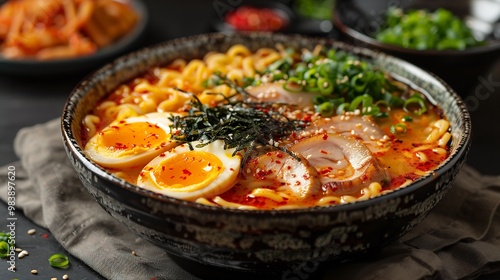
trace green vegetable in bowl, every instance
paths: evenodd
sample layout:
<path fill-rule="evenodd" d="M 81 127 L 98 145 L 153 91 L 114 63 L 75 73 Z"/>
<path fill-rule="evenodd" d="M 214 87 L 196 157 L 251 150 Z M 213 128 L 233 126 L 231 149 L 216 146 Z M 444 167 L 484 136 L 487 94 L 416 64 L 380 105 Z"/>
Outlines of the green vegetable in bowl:
<path fill-rule="evenodd" d="M 475 39 L 471 31 L 461 19 L 454 15 L 448 10 L 440 8 L 432 12 L 420 9 L 418 10 L 410 10 L 406 12 L 399 8 L 392 7 L 388 9 L 385 21 L 380 31 L 376 34 L 375 38 L 379 41 L 383 43 L 419 50 L 464 50 L 471 47 L 482 45 L 485 42 Z"/>
<path fill-rule="evenodd" d="M 295 0 L 293 5 L 295 10 L 299 15 L 307 18 L 311 18 L 321 20 L 330 20 L 332 17 L 332 13 L 335 1 L 333 0 Z"/>

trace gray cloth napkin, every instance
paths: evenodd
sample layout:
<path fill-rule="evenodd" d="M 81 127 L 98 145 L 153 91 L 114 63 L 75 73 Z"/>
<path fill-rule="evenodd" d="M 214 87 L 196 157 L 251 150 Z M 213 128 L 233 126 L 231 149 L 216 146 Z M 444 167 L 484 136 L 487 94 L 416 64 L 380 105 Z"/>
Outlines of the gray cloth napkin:
<path fill-rule="evenodd" d="M 105 212 L 85 190 L 66 157 L 61 137 L 58 119 L 20 130 L 13 145 L 20 160 L 16 165 L 17 206 L 23 209 L 25 215 L 35 223 L 48 229 L 67 251 L 84 262 L 107 279 L 198 279 L 175 264 L 163 250 L 139 238 Z M 373 257 L 336 266 L 314 275 L 314 279 L 416 279 L 429 278 L 452 279 L 467 279 L 500 271 L 500 176 L 483 176 L 466 165 L 458 176 L 450 192 L 426 219 L 399 240 L 382 250 Z M 7 192 L 6 175 L 0 174 L 0 198 L 5 201 Z M 107 254 L 96 254 L 95 248 L 106 248 Z M 132 255 L 131 251 L 137 252 L 137 256 Z M 8 171 L 5 166 L 1 172 Z"/>

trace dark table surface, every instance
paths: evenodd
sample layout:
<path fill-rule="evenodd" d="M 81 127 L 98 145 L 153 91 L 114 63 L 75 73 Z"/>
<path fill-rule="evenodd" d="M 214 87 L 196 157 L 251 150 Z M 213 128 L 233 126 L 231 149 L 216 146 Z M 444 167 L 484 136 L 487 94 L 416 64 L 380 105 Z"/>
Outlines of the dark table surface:
<path fill-rule="evenodd" d="M 18 77 L 0 74 L 0 166 L 5 166 L 17 160 L 12 144 L 16 134 L 22 128 L 44 122 L 60 116 L 67 96 L 74 86 L 85 76 L 88 71 L 66 75 L 43 77 Z M 103 279 L 99 275 L 83 263 L 69 255 L 47 230 L 35 225 L 18 212 L 17 235 L 16 242 L 23 248 L 36 253 L 36 257 L 29 257 L 16 261 L 17 272 L 11 274 L 5 261 L 0 261 L 0 279 L 49 279 L 54 276 L 61 280 L 64 274 L 68 274 L 71 279 Z M 480 77 L 470 77 L 478 82 L 478 88 L 469 92 L 459 92 L 469 105 L 473 124 L 473 140 L 467 163 L 485 174 L 500 175 L 500 130 L 499 126 L 500 120 L 499 108 L 500 102 L 500 62 Z M 218 1 L 188 0 L 171 2 L 163 0 L 146 0 L 145 3 L 149 12 L 149 22 L 146 33 L 137 48 L 164 41 L 169 39 L 213 31 L 212 26 L 213 21 L 218 19 L 214 4 Z M 68 270 L 56 270 L 48 265 L 47 258 L 54 253 L 64 253 L 68 255 L 72 264 Z M 318 28 L 317 21 L 303 21 L 295 31 L 312 35 L 336 37 L 336 32 L 322 33 Z M 0 202 L 0 217 L 7 217 L 7 204 Z M 32 235 L 27 234 L 28 229 L 36 229 L 36 234 Z M 29 272 L 36 268 L 40 273 L 36 276 Z M 0 230 L 6 230 L 6 226 L 2 225 Z M 490 81 L 486 86 L 485 81 Z M 226 1 L 232 3 L 237 1 Z"/>

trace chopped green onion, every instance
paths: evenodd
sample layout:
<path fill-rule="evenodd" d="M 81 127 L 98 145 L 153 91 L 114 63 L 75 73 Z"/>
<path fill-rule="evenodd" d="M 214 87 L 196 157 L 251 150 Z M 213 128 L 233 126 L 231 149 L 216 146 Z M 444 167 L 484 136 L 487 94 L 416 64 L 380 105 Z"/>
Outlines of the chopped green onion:
<path fill-rule="evenodd" d="M 370 95 L 366 94 L 365 94 L 355 98 L 351 103 L 349 107 L 349 111 L 353 111 L 359 108 L 360 103 L 361 105 L 361 109 L 371 107 L 373 103 L 373 99 Z"/>
<path fill-rule="evenodd" d="M 311 68 L 305 72 L 303 76 L 305 80 L 312 79 L 312 78 L 316 78 L 316 74 L 318 71 L 318 69 L 316 68 Z"/>
<path fill-rule="evenodd" d="M 318 65 L 317 65 L 319 77 L 328 78 L 332 80 L 336 79 L 337 78 L 338 70 L 338 62 L 336 61 L 325 60 L 325 61 Z"/>
<path fill-rule="evenodd" d="M 335 113 L 333 104 L 327 101 L 317 106 L 316 107 L 316 111 L 320 113 L 322 116 L 327 117 L 331 116 Z"/>
<path fill-rule="evenodd" d="M 317 86 L 319 89 L 320 93 L 327 95 L 331 94 L 333 92 L 334 88 L 333 82 L 326 78 L 319 78 L 317 81 Z"/>
<path fill-rule="evenodd" d="M 270 75 L 272 81 L 284 79 L 283 88 L 290 92 L 305 92 L 313 94 L 313 102 L 317 111 L 326 114 L 341 114 L 347 111 L 354 111 L 359 109 L 362 114 L 380 118 L 388 117 L 388 112 L 393 108 L 402 108 L 415 114 L 422 114 L 427 111 L 426 100 L 417 94 L 408 98 L 409 87 L 389 77 L 374 65 L 359 57 L 341 50 L 327 49 L 317 52 L 303 51 L 299 60 L 298 53 L 289 52 L 283 59 L 278 60 L 265 69 L 262 73 Z M 223 76 L 213 80 L 212 84 L 218 84 L 226 82 Z M 264 79 L 256 78 L 250 85 L 255 85 Z M 426 30 L 419 29 L 420 34 Z M 394 13 L 394 18 L 400 15 Z M 250 81 L 243 83 L 249 85 Z"/>
<path fill-rule="evenodd" d="M 206 88 L 212 88 L 214 87 L 222 84 L 222 81 L 220 77 L 219 73 L 214 73 L 214 75 L 211 75 L 210 78 L 209 78 L 203 82 L 203 86 Z"/>
<path fill-rule="evenodd" d="M 404 116 L 403 118 L 402 116 L 402 121 L 405 122 L 412 122 L 413 120 L 414 119 L 410 116 Z"/>
<path fill-rule="evenodd" d="M 452 14 L 451 11 L 441 8 L 431 12 L 421 9 L 405 11 L 392 7 L 388 9 L 385 21 L 381 29 L 374 37 L 382 43 L 390 44 L 412 49 L 425 50 L 433 49 L 442 50 L 448 49 L 457 50 L 463 50 L 469 47 L 482 45 L 486 42 L 478 40 L 473 36 L 472 32 L 462 19 Z"/>
<path fill-rule="evenodd" d="M 312 53 L 313 52 L 305 51 L 307 52 L 303 52 L 301 56 L 302 61 L 304 61 L 306 63 L 313 63 L 319 58 Z"/>
<path fill-rule="evenodd" d="M 301 62 L 295 65 L 295 69 L 292 70 L 291 76 L 301 77 L 302 78 L 304 74 L 308 69 L 307 65 L 305 63 Z"/>
<path fill-rule="evenodd" d="M 337 108 L 336 115 L 341 115 L 345 113 L 346 111 L 346 107 L 349 107 L 349 103 L 344 103 L 340 104 Z"/>
<path fill-rule="evenodd" d="M 323 103 L 328 101 L 326 97 L 322 95 L 317 95 L 313 98 L 313 102 L 315 105 L 319 105 Z"/>
<path fill-rule="evenodd" d="M 57 253 L 52 255 L 49 258 L 49 263 L 52 267 L 61 268 L 65 268 L 69 266 L 69 261 L 68 257 L 62 254 Z"/>
<path fill-rule="evenodd" d="M 389 114 L 386 112 L 379 112 L 379 113 L 374 115 L 375 118 L 385 118 L 389 117 Z"/>
<path fill-rule="evenodd" d="M 336 55 L 337 51 L 335 49 L 332 49 L 328 50 L 328 51 L 326 55 L 329 59 L 334 60 L 336 59 Z"/>
<path fill-rule="evenodd" d="M 0 258 L 4 258 L 8 256 L 10 247 L 9 248 L 9 244 L 5 241 L 0 241 Z"/>
<path fill-rule="evenodd" d="M 399 124 L 393 125 L 390 128 L 390 132 L 393 134 L 402 134 L 406 133 L 407 129 L 406 125 L 401 123 L 397 123 Z"/>
<path fill-rule="evenodd" d="M 421 115 L 427 111 L 427 107 L 423 98 L 417 94 L 413 95 L 409 98 L 410 99 L 405 100 L 403 107 L 406 111 L 416 113 L 414 114 Z M 411 107 L 413 107 L 415 106 L 418 108 L 412 110 Z"/>
<path fill-rule="evenodd" d="M 0 233 L 0 241 L 7 241 L 9 239 L 10 235 L 10 234 L 3 231 L 1 232 Z"/>
<path fill-rule="evenodd" d="M 291 65 L 293 62 L 292 58 L 290 56 L 286 56 L 274 62 L 270 65 L 268 66 L 267 71 L 268 72 L 273 72 L 277 70 L 287 71 L 290 69 Z"/>
<path fill-rule="evenodd" d="M 284 79 L 286 74 L 283 72 L 279 71 L 275 71 L 272 75 L 272 81 L 275 81 Z"/>
<path fill-rule="evenodd" d="M 379 116 L 380 110 L 381 109 L 377 106 L 373 105 L 371 106 L 369 106 L 362 108 L 362 114 L 365 115 Z"/>
<path fill-rule="evenodd" d="M 304 90 L 307 92 L 318 92 L 319 90 L 318 86 L 317 85 L 317 79 L 313 78 L 311 78 L 306 80 L 305 79 L 305 83 Z"/>
<path fill-rule="evenodd" d="M 388 102 L 384 100 L 379 100 L 373 104 L 379 107 L 382 107 L 387 109 L 391 107 L 390 106 Z"/>
<path fill-rule="evenodd" d="M 360 73 L 352 78 L 351 80 L 351 84 L 353 88 L 356 92 L 360 93 L 364 92 L 367 86 L 367 82 L 364 78 L 362 73 Z"/>
<path fill-rule="evenodd" d="M 298 92 L 302 91 L 303 87 L 300 80 L 296 77 L 290 77 L 283 85 L 283 89 L 293 92 Z"/>
<path fill-rule="evenodd" d="M 388 100 L 387 100 L 390 106 L 395 107 L 400 107 L 404 105 L 404 103 L 403 99 L 397 96 L 392 95 L 388 94 Z"/>

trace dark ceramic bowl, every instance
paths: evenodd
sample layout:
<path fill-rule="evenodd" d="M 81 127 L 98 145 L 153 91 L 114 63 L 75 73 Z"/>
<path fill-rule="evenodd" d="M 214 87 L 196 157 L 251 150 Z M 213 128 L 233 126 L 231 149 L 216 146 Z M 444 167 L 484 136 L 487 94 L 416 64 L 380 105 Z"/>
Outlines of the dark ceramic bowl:
<path fill-rule="evenodd" d="M 476 0 L 458 0 L 454 1 L 436 0 L 402 0 L 398 1 L 390 0 L 373 0 L 369 1 L 355 0 L 339 0 L 336 4 L 334 14 L 334 25 L 348 42 L 358 46 L 380 50 L 408 61 L 437 75 L 442 78 L 456 90 L 462 96 L 468 95 L 482 77 L 488 79 L 488 72 L 497 61 L 500 56 L 500 32 L 495 31 L 495 23 L 500 20 L 500 2 Z M 486 45 L 467 49 L 462 51 L 454 50 L 415 50 L 382 43 L 374 39 L 375 34 L 379 31 L 384 20 L 387 9 L 392 6 L 400 7 L 404 10 L 415 9 L 425 9 L 432 11 L 440 7 L 447 9 L 464 20 L 474 33 L 482 37 L 487 41 Z"/>
<path fill-rule="evenodd" d="M 253 0 L 251 1 L 241 1 L 238 5 L 230 6 L 219 4 L 221 5 L 214 4 L 215 10 L 214 21 L 213 19 L 212 25 L 213 29 L 218 32 L 231 33 L 244 31 L 246 30 L 239 30 L 232 25 L 226 22 L 226 18 L 229 13 L 243 7 L 250 7 L 260 9 L 268 9 L 273 11 L 278 16 L 283 20 L 283 25 L 281 29 L 272 32 L 290 32 L 294 29 L 297 18 L 294 12 L 286 4 L 275 1 L 257 0 Z"/>
<path fill-rule="evenodd" d="M 62 130 L 67 154 L 84 185 L 107 212 L 142 237 L 163 248 L 175 258 L 209 266 L 243 272 L 276 273 L 283 275 L 293 275 L 292 266 L 299 264 L 316 265 L 324 261 L 345 261 L 379 248 L 400 237 L 422 220 L 449 190 L 455 177 L 464 163 L 471 140 L 471 122 L 466 106 L 459 96 L 438 78 L 400 59 L 326 39 L 270 34 L 249 33 L 232 35 L 216 34 L 201 35 L 169 41 L 122 57 L 102 68 L 82 81 L 71 93 L 65 106 L 62 118 Z M 370 60 L 384 71 L 395 74 L 421 88 L 435 102 L 441 106 L 451 123 L 453 138 L 450 157 L 437 168 L 434 173 L 420 179 L 406 187 L 370 200 L 330 207 L 274 211 L 256 211 L 216 208 L 163 196 L 140 188 L 112 175 L 91 161 L 82 150 L 80 135 L 82 119 L 104 96 L 118 85 L 145 72 L 151 66 L 165 64 L 179 57 L 187 59 L 199 58 L 209 51 L 225 51 L 234 44 L 244 44 L 252 50 L 262 47 L 274 47 L 277 42 L 297 49 L 312 48 L 317 44 L 323 44 L 348 51 Z"/>

